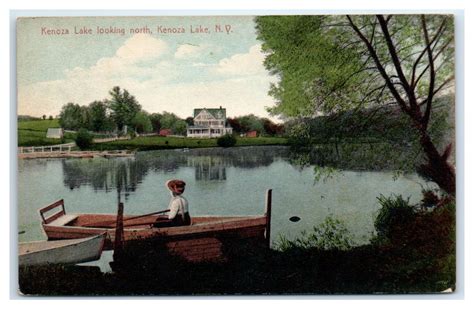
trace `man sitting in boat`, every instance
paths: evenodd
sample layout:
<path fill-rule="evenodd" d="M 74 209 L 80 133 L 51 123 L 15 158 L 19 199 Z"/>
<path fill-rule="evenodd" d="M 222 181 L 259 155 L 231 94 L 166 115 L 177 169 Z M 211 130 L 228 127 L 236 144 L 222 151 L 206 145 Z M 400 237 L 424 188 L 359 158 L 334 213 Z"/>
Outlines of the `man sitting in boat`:
<path fill-rule="evenodd" d="M 165 227 L 176 226 L 189 225 L 191 224 L 191 220 L 188 209 L 188 201 L 182 195 L 185 189 L 186 183 L 181 180 L 176 179 L 174 180 L 170 180 L 166 182 L 166 186 L 170 191 L 171 195 L 171 199 L 168 207 L 169 211 L 168 216 L 160 216 L 155 223 L 153 227 Z"/>

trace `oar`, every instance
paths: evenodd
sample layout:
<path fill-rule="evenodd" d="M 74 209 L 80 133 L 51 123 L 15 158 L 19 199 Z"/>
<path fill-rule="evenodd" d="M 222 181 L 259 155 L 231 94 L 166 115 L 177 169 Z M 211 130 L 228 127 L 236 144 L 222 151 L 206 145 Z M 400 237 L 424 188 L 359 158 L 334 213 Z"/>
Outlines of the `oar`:
<path fill-rule="evenodd" d="M 81 225 L 84 227 L 114 227 L 115 223 L 115 220 L 107 220 L 109 221 L 105 221 L 92 223 Z M 168 208 L 167 210 L 163 210 L 146 214 L 137 216 L 135 216 L 124 219 L 122 220 L 125 221 L 132 220 L 141 218 L 157 214 L 162 214 L 170 211 Z M 128 225 L 123 225 L 126 226 Z"/>

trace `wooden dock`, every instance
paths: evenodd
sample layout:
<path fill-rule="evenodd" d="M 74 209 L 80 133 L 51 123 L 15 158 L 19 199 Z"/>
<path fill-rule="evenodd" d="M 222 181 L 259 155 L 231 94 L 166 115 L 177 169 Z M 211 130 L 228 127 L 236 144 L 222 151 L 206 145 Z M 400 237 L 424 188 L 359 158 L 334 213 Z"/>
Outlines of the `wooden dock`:
<path fill-rule="evenodd" d="M 18 154 L 18 159 L 26 159 L 49 158 L 92 158 L 101 157 L 105 158 L 122 157 L 135 157 L 135 152 L 125 150 L 115 151 L 72 151 L 70 146 L 63 147 L 53 146 L 42 146 L 40 147 L 19 147 Z"/>

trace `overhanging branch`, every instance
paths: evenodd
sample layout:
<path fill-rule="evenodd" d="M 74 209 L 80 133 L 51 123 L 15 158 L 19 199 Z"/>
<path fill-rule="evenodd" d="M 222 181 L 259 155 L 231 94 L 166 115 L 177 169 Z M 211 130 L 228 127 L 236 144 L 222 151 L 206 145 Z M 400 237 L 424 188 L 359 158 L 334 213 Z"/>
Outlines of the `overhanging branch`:
<path fill-rule="evenodd" d="M 423 127 L 426 131 L 431 113 L 431 109 L 434 92 L 434 87 L 436 74 L 432 51 L 430 44 L 430 41 L 426 25 L 425 15 L 421 16 L 423 32 L 428 56 L 430 72 L 430 76 L 428 94 L 426 107 L 422 122 Z"/>
<path fill-rule="evenodd" d="M 368 49 L 369 53 L 376 65 L 379 72 L 382 76 L 395 99 L 398 103 L 400 107 L 403 111 L 409 113 L 408 108 L 405 102 L 401 97 L 397 90 L 391 81 L 387 73 L 382 65 L 378 56 L 373 46 L 369 41 L 362 33 L 358 27 L 354 24 L 350 16 L 346 15 L 352 28 L 364 43 Z"/>

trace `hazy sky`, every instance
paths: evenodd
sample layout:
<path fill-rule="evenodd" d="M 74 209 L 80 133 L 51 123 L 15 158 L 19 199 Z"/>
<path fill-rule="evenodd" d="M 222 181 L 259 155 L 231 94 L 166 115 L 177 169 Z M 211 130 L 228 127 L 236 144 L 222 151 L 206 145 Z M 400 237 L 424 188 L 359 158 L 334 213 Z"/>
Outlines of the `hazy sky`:
<path fill-rule="evenodd" d="M 273 99 L 267 95 L 270 83 L 276 77 L 270 77 L 263 67 L 264 56 L 260 50 L 260 43 L 256 38 L 253 16 L 230 17 L 189 17 L 106 17 L 26 18 L 17 20 L 17 68 L 18 90 L 18 114 L 35 116 L 59 114 L 61 107 L 68 102 L 86 105 L 93 101 L 107 98 L 109 90 L 115 85 L 124 88 L 137 98 L 143 109 L 151 113 L 167 111 L 172 112 L 183 118 L 191 116 L 194 108 L 213 108 L 221 106 L 227 109 L 227 115 L 231 117 L 252 113 L 262 117 L 269 117 L 264 107 L 273 105 Z M 201 30 L 207 27 L 209 32 L 199 32 L 199 25 Z M 131 33 L 130 29 L 139 30 L 138 33 Z"/>

